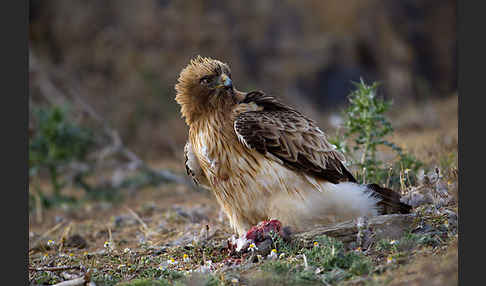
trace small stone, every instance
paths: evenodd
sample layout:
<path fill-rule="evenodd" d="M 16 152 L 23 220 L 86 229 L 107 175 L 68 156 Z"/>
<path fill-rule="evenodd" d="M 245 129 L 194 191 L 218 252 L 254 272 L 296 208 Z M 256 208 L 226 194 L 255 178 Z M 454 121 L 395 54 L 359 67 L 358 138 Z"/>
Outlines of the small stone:
<path fill-rule="evenodd" d="M 61 223 L 61 222 L 65 221 L 65 218 L 61 216 L 55 216 L 54 219 L 55 224 Z"/>
<path fill-rule="evenodd" d="M 272 239 L 266 239 L 258 244 L 258 251 L 257 249 L 258 254 L 265 255 L 265 256 L 269 254 L 270 253 L 272 249 L 273 243 Z"/>
<path fill-rule="evenodd" d="M 433 198 L 429 195 L 425 195 L 420 192 L 417 190 L 412 190 L 407 194 L 403 196 L 402 195 L 401 202 L 408 204 L 414 208 L 415 208 L 422 205 L 429 204 L 433 203 Z"/>
<path fill-rule="evenodd" d="M 86 248 L 88 244 L 87 243 L 85 239 L 80 235 L 78 234 L 74 234 L 68 238 L 65 244 L 68 247 L 75 247 L 81 249 Z"/>
<path fill-rule="evenodd" d="M 139 222 L 131 216 L 129 215 L 118 215 L 120 216 L 115 216 L 113 219 L 114 226 L 117 227 L 123 227 L 128 226 L 135 225 Z"/>

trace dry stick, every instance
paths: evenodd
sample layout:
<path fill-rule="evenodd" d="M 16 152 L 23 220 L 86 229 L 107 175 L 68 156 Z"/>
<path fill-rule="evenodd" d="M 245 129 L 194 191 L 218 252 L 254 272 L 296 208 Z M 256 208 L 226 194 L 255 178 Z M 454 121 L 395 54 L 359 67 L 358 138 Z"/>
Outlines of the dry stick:
<path fill-rule="evenodd" d="M 59 266 L 57 267 L 45 267 L 35 268 L 29 267 L 29 270 L 34 271 L 59 271 L 75 269 L 81 269 L 81 267 L 79 266 Z"/>
<path fill-rule="evenodd" d="M 113 145 L 101 151 L 98 159 L 100 160 L 109 155 L 118 151 L 131 161 L 128 165 L 128 169 L 135 169 L 140 168 L 148 173 L 161 177 L 165 180 L 185 184 L 189 181 L 166 170 L 160 171 L 154 170 L 147 166 L 144 161 L 140 159 L 137 155 L 125 146 L 118 132 L 109 126 L 108 122 L 101 117 L 91 106 L 81 99 L 79 90 L 81 89 L 76 82 L 76 88 L 70 87 L 70 92 L 75 102 L 79 104 L 90 116 L 104 126 L 105 133 L 109 135 L 113 142 Z"/>
<path fill-rule="evenodd" d="M 35 72 L 37 79 L 36 81 L 42 94 L 51 104 L 56 105 L 65 105 L 66 101 L 59 89 L 55 87 L 53 83 L 47 78 L 46 73 L 42 71 L 39 63 L 36 57 L 32 55 L 32 51 L 29 51 L 29 72 Z"/>
<path fill-rule="evenodd" d="M 75 102 L 81 106 L 85 112 L 103 126 L 105 133 L 113 140 L 113 145 L 101 151 L 98 160 L 102 159 L 108 155 L 118 152 L 122 153 L 125 157 L 129 159 L 128 169 L 132 170 L 139 168 L 152 176 L 162 179 L 163 181 L 174 182 L 187 185 L 194 189 L 197 189 L 192 182 L 184 177 L 181 177 L 167 170 L 156 170 L 151 168 L 133 152 L 124 145 L 117 131 L 110 127 L 107 121 L 102 118 L 94 109 L 80 98 L 78 90 L 80 89 L 78 85 L 75 91 L 74 87 L 69 88 L 70 93 Z M 47 72 L 42 70 L 40 65 L 35 57 L 30 50 L 30 64 L 29 69 L 36 72 L 40 75 L 38 82 L 41 93 L 46 99 L 53 104 L 60 104 L 64 102 L 66 95 L 56 88 L 50 79 L 46 76 Z M 62 72 L 54 71 L 56 75 L 63 76 Z"/>
<path fill-rule="evenodd" d="M 53 285 L 54 286 L 72 286 L 83 285 L 87 282 L 85 277 L 82 277 L 78 278 L 66 281 L 61 282 Z"/>
<path fill-rule="evenodd" d="M 36 213 L 36 221 L 39 223 L 41 223 L 43 218 L 41 197 L 39 191 L 35 191 L 34 198 L 35 198 L 36 210 L 35 215 Z"/>
<path fill-rule="evenodd" d="M 365 166 L 362 171 L 363 175 L 363 184 L 366 184 L 366 170 L 367 170 Z"/>
<path fill-rule="evenodd" d="M 72 222 L 70 222 L 68 226 L 65 229 L 60 239 L 60 243 L 59 250 L 57 251 L 61 252 L 64 245 L 64 243 L 70 231 L 72 226 Z"/>
<path fill-rule="evenodd" d="M 112 236 L 112 232 L 110 226 L 106 227 L 108 228 L 108 232 L 109 236 L 108 240 L 109 244 L 109 250 L 112 250 L 114 245 L 113 242 Z"/>
<path fill-rule="evenodd" d="M 66 222 L 60 222 L 60 223 L 56 225 L 52 228 L 40 236 L 35 242 L 36 243 L 42 239 L 47 237 L 48 235 L 57 230 L 60 226 L 64 224 Z M 29 249 L 29 253 L 32 250 L 34 249 Z"/>
<path fill-rule="evenodd" d="M 126 208 L 134 217 L 138 222 L 142 225 L 143 231 L 147 237 L 147 233 L 151 232 L 151 231 L 145 222 L 131 209 L 127 207 Z"/>
<path fill-rule="evenodd" d="M 307 259 L 305 254 L 303 254 L 304 266 L 304 270 L 308 270 L 309 266 L 308 265 Z"/>
<path fill-rule="evenodd" d="M 89 270 L 82 276 L 84 277 L 81 277 L 66 281 L 55 284 L 53 285 L 56 286 L 68 286 L 87 285 L 96 285 L 92 282 L 91 281 L 91 270 Z"/>
<path fill-rule="evenodd" d="M 393 169 L 390 167 L 389 170 L 385 186 L 387 188 L 389 188 L 390 178 L 391 180 L 391 174 Z"/>
<path fill-rule="evenodd" d="M 402 169 L 400 172 L 400 193 L 403 194 L 406 188 L 404 180 L 403 171 Z"/>
<path fill-rule="evenodd" d="M 356 236 L 359 231 L 356 220 L 349 220 L 329 226 L 329 225 L 316 226 L 310 230 L 293 234 L 293 238 L 307 246 L 311 247 L 315 241 L 316 238 L 324 235 L 336 238 L 341 241 L 346 245 L 352 242 L 356 242 Z M 369 218 L 368 225 L 373 231 L 376 241 L 383 239 L 396 239 L 403 235 L 414 223 L 416 218 L 416 214 L 392 214 L 388 215 L 382 215 Z"/>
<path fill-rule="evenodd" d="M 70 280 L 78 278 L 80 278 L 79 274 L 71 274 L 67 272 L 61 272 L 60 275 L 61 276 L 66 280 Z"/>

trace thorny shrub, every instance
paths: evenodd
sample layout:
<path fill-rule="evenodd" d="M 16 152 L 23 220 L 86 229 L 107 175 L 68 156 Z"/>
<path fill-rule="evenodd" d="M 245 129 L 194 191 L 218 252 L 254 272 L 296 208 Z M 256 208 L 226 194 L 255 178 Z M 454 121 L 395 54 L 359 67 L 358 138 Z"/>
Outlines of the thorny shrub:
<path fill-rule="evenodd" d="M 344 134 L 330 138 L 330 142 L 351 159 L 350 165 L 357 168 L 357 180 L 363 182 L 384 183 L 391 185 L 396 185 L 403 182 L 403 180 L 415 181 L 415 177 L 410 175 L 405 178 L 401 175 L 403 171 L 416 173 L 423 164 L 412 155 L 405 153 L 403 149 L 394 143 L 384 139 L 393 133 L 393 127 L 385 115 L 391 106 L 391 102 L 383 100 L 377 96 L 378 82 L 368 85 L 361 79 L 360 83 L 355 83 L 356 89 L 348 96 L 350 104 L 343 112 L 344 122 Z M 385 146 L 390 148 L 396 154 L 396 159 L 390 168 L 386 168 L 385 163 L 378 158 L 377 154 L 379 146 Z M 351 149 L 348 142 L 352 140 L 354 144 Z"/>

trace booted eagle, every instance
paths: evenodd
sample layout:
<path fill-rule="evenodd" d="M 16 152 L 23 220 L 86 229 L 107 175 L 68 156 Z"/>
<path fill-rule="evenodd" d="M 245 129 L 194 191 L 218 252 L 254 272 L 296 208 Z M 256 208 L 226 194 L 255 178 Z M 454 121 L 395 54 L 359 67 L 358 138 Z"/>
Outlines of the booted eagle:
<path fill-rule="evenodd" d="M 175 87 L 177 94 L 175 99 L 181 108 L 181 113 L 189 127 L 188 141 L 185 147 L 186 169 L 196 184 L 211 190 L 229 219 L 231 225 L 241 237 L 253 226 L 260 222 L 275 219 L 297 231 L 304 230 L 316 224 L 329 224 L 362 216 L 371 216 L 387 213 L 408 213 L 411 207 L 402 203 L 397 193 L 374 184 L 360 186 L 344 165 L 344 156 L 327 141 L 325 133 L 310 119 L 295 109 L 260 91 L 242 92 L 235 89 L 229 66 L 218 60 L 197 56 L 181 72 Z"/>

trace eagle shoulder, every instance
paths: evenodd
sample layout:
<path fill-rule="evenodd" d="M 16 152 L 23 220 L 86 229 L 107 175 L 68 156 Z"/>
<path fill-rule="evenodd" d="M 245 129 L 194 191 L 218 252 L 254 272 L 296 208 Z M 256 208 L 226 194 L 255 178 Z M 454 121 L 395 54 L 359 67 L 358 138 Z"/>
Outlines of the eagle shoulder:
<path fill-rule="evenodd" d="M 255 150 L 269 158 L 277 161 L 290 169 L 327 180 L 333 183 L 346 181 L 357 182 L 353 176 L 343 164 L 345 157 L 333 145 L 328 142 L 325 134 L 313 121 L 291 107 L 277 101 L 274 97 L 268 96 L 261 92 L 249 92 L 240 104 L 255 106 L 254 110 L 244 110 L 236 115 L 233 124 L 234 130 L 240 142 L 249 149 Z"/>

